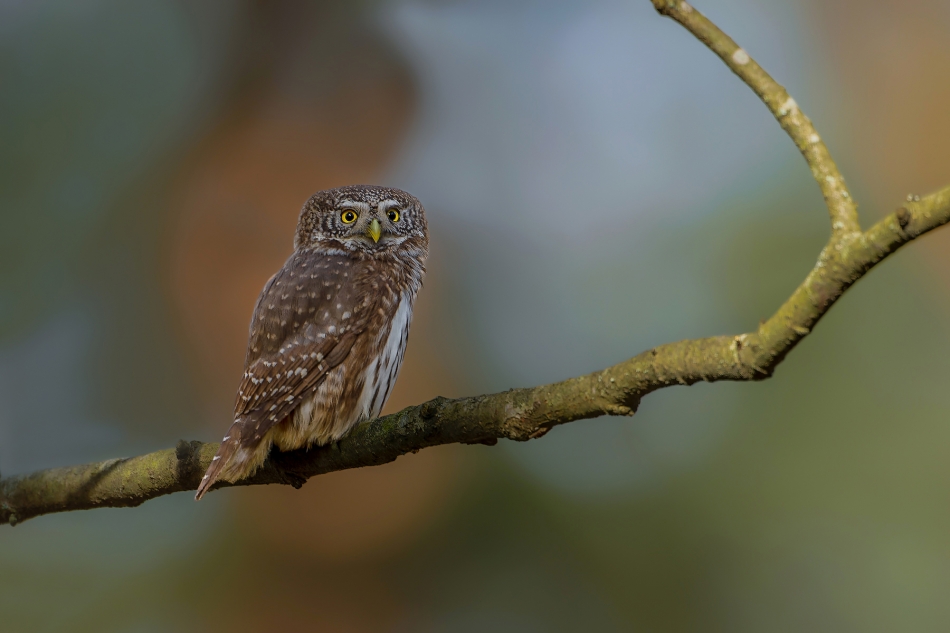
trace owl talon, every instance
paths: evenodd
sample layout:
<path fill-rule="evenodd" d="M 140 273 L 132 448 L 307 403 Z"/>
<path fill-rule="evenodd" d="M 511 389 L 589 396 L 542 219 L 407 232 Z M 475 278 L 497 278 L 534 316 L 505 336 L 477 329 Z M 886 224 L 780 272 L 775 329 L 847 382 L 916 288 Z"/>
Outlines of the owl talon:
<path fill-rule="evenodd" d="M 498 442 L 498 438 L 486 438 L 484 439 L 471 441 L 469 442 L 463 442 L 463 444 L 470 445 L 476 445 L 495 446 Z"/>

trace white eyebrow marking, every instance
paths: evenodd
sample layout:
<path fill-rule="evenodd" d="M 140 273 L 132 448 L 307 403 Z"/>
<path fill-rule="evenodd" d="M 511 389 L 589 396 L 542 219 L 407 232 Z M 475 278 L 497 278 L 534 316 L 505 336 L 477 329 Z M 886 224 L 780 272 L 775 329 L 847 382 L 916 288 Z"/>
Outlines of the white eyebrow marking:
<path fill-rule="evenodd" d="M 384 212 L 392 207 L 400 207 L 401 205 L 399 201 L 392 199 L 387 199 L 379 203 L 378 208 L 380 212 Z"/>
<path fill-rule="evenodd" d="M 370 206 L 367 202 L 355 201 L 347 199 L 345 200 L 341 200 L 338 206 L 341 210 L 346 210 L 344 209 L 350 208 L 361 212 L 370 210 Z"/>

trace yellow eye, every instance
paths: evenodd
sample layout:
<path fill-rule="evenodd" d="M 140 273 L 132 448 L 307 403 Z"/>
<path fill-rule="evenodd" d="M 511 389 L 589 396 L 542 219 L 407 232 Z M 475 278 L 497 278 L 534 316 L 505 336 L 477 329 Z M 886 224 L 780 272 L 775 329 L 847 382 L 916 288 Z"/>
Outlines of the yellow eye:
<path fill-rule="evenodd" d="M 341 215 L 341 220 L 346 224 L 350 224 L 356 221 L 358 216 L 354 211 L 350 210 L 345 210 Z"/>
<path fill-rule="evenodd" d="M 400 214 L 398 210 L 394 209 L 390 209 L 387 214 L 389 220 L 393 223 L 397 223 L 400 219 Z"/>

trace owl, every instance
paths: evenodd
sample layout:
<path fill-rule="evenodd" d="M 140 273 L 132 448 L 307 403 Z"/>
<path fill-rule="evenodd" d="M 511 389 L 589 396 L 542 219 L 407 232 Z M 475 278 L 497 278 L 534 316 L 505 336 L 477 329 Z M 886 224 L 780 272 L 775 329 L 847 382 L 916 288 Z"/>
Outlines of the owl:
<path fill-rule="evenodd" d="M 284 451 L 336 442 L 360 422 L 378 416 L 392 390 L 404 356 L 415 298 L 422 284 L 428 252 L 427 224 L 423 207 L 415 197 L 401 190 L 372 186 L 349 186 L 315 193 L 302 208 L 294 239 L 294 251 L 282 268 L 265 285 L 256 303 L 251 322 L 243 376 L 237 394 L 233 421 L 198 488 L 195 499 L 200 499 L 217 480 L 237 481 L 253 473 L 264 462 L 272 445 Z"/>

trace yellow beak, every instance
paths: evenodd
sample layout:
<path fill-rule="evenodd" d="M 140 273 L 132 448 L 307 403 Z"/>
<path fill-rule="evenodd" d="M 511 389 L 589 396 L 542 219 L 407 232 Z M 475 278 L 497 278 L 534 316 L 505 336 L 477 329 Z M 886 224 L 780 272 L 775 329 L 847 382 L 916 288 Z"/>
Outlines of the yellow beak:
<path fill-rule="evenodd" d="M 377 219 L 373 219 L 367 228 L 366 234 L 374 240 L 374 243 L 378 243 L 378 241 L 381 235 L 381 227 L 380 223 Z"/>

